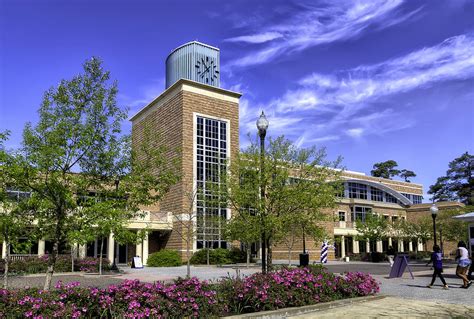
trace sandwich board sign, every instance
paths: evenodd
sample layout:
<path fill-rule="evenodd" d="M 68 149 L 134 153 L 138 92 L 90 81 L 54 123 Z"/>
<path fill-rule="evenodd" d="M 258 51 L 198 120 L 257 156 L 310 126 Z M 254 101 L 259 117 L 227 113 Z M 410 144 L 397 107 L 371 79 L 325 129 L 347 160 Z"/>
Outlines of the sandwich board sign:
<path fill-rule="evenodd" d="M 408 264 L 408 255 L 406 254 L 397 254 L 395 258 L 394 263 L 391 269 L 390 273 L 389 278 L 398 278 L 402 277 L 405 270 L 407 268 L 413 280 L 414 278 L 413 274 Z"/>
<path fill-rule="evenodd" d="M 134 257 L 133 256 L 131 268 L 139 268 L 139 269 L 143 268 L 143 265 L 140 257 L 138 256 Z"/>

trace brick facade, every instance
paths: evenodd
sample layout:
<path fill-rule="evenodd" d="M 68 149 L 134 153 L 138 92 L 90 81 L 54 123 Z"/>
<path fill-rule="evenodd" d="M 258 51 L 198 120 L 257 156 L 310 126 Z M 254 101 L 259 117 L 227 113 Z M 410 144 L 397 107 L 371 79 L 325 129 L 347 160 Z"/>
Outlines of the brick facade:
<path fill-rule="evenodd" d="M 151 207 L 143 207 L 144 210 L 168 212 L 175 214 L 181 214 L 189 212 L 193 201 L 195 154 L 195 115 L 201 115 L 205 117 L 216 118 L 227 122 L 229 126 L 230 160 L 237 155 L 239 148 L 239 102 L 240 94 L 186 80 L 182 78 L 132 118 L 132 142 L 136 148 L 146 137 L 147 128 L 151 130 L 153 142 L 156 146 L 165 146 L 168 150 L 169 159 L 178 159 L 180 163 L 180 170 L 181 180 L 173 186 L 160 203 Z M 185 241 L 177 230 L 181 225 L 174 222 L 172 230 L 164 248 L 178 250 L 183 257 L 186 247 Z"/>

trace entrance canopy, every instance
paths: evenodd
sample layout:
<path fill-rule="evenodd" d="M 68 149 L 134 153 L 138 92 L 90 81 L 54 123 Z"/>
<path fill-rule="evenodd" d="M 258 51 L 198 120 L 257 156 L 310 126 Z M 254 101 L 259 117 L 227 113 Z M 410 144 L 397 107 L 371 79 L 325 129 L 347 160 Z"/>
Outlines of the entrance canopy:
<path fill-rule="evenodd" d="M 451 217 L 454 219 L 455 219 L 467 222 L 474 222 L 474 212 L 464 214 Z"/>

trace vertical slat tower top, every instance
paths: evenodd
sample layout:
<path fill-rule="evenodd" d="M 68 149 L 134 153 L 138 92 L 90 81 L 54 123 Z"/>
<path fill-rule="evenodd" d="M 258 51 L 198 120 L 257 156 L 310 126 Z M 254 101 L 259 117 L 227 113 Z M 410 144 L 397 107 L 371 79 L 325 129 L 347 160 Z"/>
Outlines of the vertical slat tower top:
<path fill-rule="evenodd" d="M 216 87 L 220 87 L 220 60 L 219 49 L 215 47 L 195 41 L 193 41 L 182 45 L 172 51 L 166 60 L 166 89 L 182 78 L 194 81 Z"/>

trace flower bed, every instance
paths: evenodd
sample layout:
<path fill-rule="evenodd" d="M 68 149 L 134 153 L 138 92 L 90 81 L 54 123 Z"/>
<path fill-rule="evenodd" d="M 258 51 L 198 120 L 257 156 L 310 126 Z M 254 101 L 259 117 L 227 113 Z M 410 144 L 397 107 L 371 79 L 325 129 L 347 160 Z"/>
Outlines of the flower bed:
<path fill-rule="evenodd" d="M 181 318 L 185 317 L 196 318 L 209 318 L 233 314 L 307 305 L 344 298 L 376 294 L 380 290 L 377 283 L 370 275 L 359 273 L 350 273 L 344 276 L 336 276 L 320 268 L 286 269 L 264 275 L 259 273 L 242 279 L 226 279 L 214 284 L 194 278 L 177 280 L 172 284 L 165 285 L 160 283 L 151 284 L 128 280 L 118 285 L 112 285 L 104 289 L 78 287 L 79 283 L 59 284 L 49 292 L 37 289 L 9 290 L 0 290 L 0 318 L 13 317 L 44 318 L 64 317 L 71 318 Z"/>
<path fill-rule="evenodd" d="M 46 255 L 38 257 L 33 256 L 11 261 L 9 269 L 9 272 L 13 274 L 28 274 L 45 273 L 47 269 L 49 255 Z M 93 272 L 97 272 L 99 267 L 99 258 L 87 257 L 80 259 L 75 259 L 74 267 L 75 271 Z M 55 272 L 71 272 L 71 255 L 58 255 L 55 266 Z M 109 270 L 109 261 L 104 258 L 103 261 L 103 270 Z M 4 273 L 4 260 L 0 260 L 0 273 Z"/>

